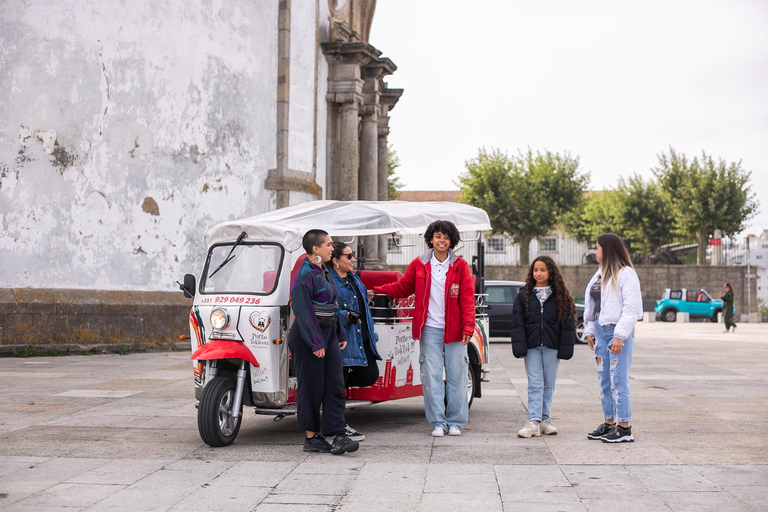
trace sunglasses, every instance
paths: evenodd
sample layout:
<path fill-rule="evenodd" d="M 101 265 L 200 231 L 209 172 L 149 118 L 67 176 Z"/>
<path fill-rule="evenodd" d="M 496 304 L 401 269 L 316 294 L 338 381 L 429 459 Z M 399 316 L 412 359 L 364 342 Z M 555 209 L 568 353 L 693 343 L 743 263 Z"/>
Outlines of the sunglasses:
<path fill-rule="evenodd" d="M 355 255 L 354 250 L 353 252 L 347 253 L 342 254 L 341 257 L 345 257 L 349 260 L 351 261 L 354 257 L 355 259 Z"/>

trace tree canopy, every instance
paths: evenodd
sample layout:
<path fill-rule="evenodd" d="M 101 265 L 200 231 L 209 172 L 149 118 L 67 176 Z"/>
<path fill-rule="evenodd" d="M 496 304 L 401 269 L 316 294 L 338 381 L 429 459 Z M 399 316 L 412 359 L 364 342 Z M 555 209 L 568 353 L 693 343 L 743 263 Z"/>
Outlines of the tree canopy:
<path fill-rule="evenodd" d="M 489 152 L 481 147 L 477 157 L 466 161 L 466 172 L 459 177 L 460 191 L 460 201 L 482 208 L 488 213 L 494 232 L 508 234 L 520 247 L 520 265 L 529 265 L 529 246 L 532 239 L 548 235 L 557 224 L 562 215 L 581 205 L 590 176 L 579 172 L 579 160 L 570 156 L 567 152 L 562 155 L 548 151 L 534 153 L 531 149 L 511 157 L 497 149 L 493 149 Z"/>
<path fill-rule="evenodd" d="M 403 186 L 398 176 L 396 176 L 396 170 L 400 165 L 400 160 L 392 146 L 390 144 L 387 149 L 388 185 L 388 200 L 395 200 L 399 198 L 400 190 Z"/>
<path fill-rule="evenodd" d="M 747 222 L 756 214 L 759 203 L 751 189 L 750 180 L 751 172 L 743 169 L 740 161 L 728 164 L 722 159 L 716 161 L 710 156 L 703 152 L 701 158 L 688 159 L 685 155 L 676 153 L 671 147 L 668 155 L 662 152 L 659 156 L 659 166 L 653 170 L 662 190 L 668 195 L 675 218 L 675 231 L 684 237 L 695 240 L 698 244 L 697 257 L 697 265 L 705 264 L 707 241 L 716 228 L 722 230 L 725 235 L 732 236 L 744 230 Z"/>

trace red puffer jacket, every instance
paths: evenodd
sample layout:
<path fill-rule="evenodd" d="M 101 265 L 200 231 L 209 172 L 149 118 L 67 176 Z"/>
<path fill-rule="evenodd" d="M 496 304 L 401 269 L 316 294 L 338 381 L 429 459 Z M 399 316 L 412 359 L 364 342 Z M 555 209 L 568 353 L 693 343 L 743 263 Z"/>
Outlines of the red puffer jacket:
<path fill-rule="evenodd" d="M 445 297 L 445 322 L 444 343 L 462 341 L 462 335 L 472 335 L 475 328 L 475 304 L 474 293 L 469 266 L 466 261 L 449 251 L 450 267 L 446 276 Z M 415 299 L 412 332 L 413 339 L 420 339 L 427 317 L 427 311 L 431 286 L 431 268 L 429 263 L 434 251 L 430 250 L 410 263 L 402 279 L 395 283 L 374 287 L 374 292 L 386 294 L 392 298 L 403 298 L 415 293 Z"/>

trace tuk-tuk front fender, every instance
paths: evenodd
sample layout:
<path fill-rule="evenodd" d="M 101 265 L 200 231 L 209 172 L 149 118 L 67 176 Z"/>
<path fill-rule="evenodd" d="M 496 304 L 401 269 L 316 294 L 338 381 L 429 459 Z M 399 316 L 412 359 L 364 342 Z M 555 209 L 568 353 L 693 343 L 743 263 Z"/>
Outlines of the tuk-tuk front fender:
<path fill-rule="evenodd" d="M 214 360 L 230 358 L 235 358 L 247 361 L 258 368 L 259 364 L 249 349 L 239 342 L 227 340 L 213 340 L 198 348 L 191 356 L 191 360 Z"/>

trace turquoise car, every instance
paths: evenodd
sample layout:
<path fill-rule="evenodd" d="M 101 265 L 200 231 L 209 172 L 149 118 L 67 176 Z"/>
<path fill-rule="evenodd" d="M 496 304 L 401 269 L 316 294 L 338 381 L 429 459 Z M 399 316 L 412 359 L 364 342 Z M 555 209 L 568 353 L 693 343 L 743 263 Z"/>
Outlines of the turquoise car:
<path fill-rule="evenodd" d="M 678 312 L 690 314 L 690 318 L 707 318 L 716 323 L 718 319 L 718 314 L 722 314 L 723 302 L 719 299 L 713 299 L 704 289 L 696 290 L 680 289 L 674 290 L 667 288 L 661 299 L 657 301 L 655 310 L 657 319 L 668 322 L 672 322 L 676 321 Z"/>

